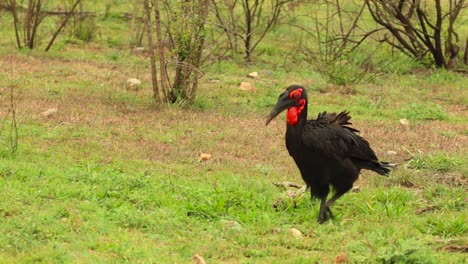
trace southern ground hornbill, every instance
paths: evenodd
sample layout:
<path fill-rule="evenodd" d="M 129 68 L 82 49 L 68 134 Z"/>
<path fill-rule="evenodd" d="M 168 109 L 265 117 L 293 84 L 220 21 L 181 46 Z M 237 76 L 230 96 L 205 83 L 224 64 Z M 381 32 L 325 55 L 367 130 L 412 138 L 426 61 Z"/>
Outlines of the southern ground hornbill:
<path fill-rule="evenodd" d="M 330 207 L 336 200 L 351 189 L 354 183 L 358 178 L 361 169 L 368 169 L 383 175 L 388 175 L 391 167 L 388 163 L 380 162 L 366 140 L 357 134 L 358 130 L 351 127 L 349 112 L 342 112 L 338 114 L 319 113 L 316 120 L 307 120 L 307 108 L 308 100 L 307 93 L 304 87 L 297 85 L 291 85 L 279 97 L 277 103 L 267 119 L 266 125 L 281 112 L 287 109 L 286 147 L 299 169 L 304 180 L 311 192 L 312 197 L 316 197 L 321 200 L 318 221 L 322 224 L 328 217 L 332 217 Z M 330 185 L 334 191 L 333 196 L 327 201 L 327 197 L 330 191 Z"/>

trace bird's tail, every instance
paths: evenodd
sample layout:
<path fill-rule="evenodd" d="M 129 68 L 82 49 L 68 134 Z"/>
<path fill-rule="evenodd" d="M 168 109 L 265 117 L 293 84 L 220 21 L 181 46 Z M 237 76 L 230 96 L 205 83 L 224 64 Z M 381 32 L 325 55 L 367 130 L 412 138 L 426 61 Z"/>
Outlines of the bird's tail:
<path fill-rule="evenodd" d="M 395 168 L 395 165 L 391 164 L 387 162 L 379 161 L 362 161 L 358 163 L 358 166 L 364 169 L 372 170 L 373 171 L 381 175 L 388 176 L 391 170 Z"/>
<path fill-rule="evenodd" d="M 391 170 L 395 168 L 395 165 L 391 164 L 387 162 L 385 162 L 379 161 L 378 168 L 375 170 L 373 170 L 381 175 L 388 176 Z"/>

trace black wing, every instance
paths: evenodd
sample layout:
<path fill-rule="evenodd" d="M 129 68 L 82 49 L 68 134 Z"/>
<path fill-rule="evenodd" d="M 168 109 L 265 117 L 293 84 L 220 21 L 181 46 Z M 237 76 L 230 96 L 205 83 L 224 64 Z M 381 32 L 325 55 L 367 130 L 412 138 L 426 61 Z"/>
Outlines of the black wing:
<path fill-rule="evenodd" d="M 345 159 L 349 158 L 358 161 L 362 161 L 379 162 L 374 152 L 370 147 L 368 142 L 363 138 L 356 134 L 359 131 L 349 126 L 352 125 L 349 121 L 351 118 L 346 111 L 338 114 L 333 113 L 329 114 L 324 112 L 319 114 L 317 120 L 308 120 L 305 125 L 302 135 L 302 141 L 309 150 L 319 153 L 322 155 L 339 159 Z"/>

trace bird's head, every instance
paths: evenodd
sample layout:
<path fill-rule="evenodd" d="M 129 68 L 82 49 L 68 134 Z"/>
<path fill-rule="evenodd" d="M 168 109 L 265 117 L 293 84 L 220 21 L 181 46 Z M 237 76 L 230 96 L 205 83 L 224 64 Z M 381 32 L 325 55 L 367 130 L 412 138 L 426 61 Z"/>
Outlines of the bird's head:
<path fill-rule="evenodd" d="M 299 117 L 305 108 L 307 103 L 307 93 L 304 87 L 299 85 L 291 85 L 280 95 L 276 104 L 267 119 L 266 124 L 267 125 L 279 114 L 283 111 L 287 109 L 287 123 L 293 126 L 298 123 Z"/>

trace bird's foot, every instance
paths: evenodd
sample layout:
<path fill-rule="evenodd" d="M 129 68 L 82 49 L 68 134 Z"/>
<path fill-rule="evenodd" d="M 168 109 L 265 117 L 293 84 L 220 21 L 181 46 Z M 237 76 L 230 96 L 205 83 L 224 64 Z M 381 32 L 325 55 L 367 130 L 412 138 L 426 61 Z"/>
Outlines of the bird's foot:
<path fill-rule="evenodd" d="M 334 219 L 334 217 L 330 208 L 328 206 L 324 208 L 326 209 L 325 210 L 321 210 L 320 214 L 319 212 L 318 222 L 319 224 L 323 224 L 327 219 Z"/>
<path fill-rule="evenodd" d="M 318 221 L 319 224 L 323 224 L 326 220 L 327 219 L 323 216 L 319 216 L 317 221 Z"/>
<path fill-rule="evenodd" d="M 323 224 L 328 218 L 327 211 L 324 211 L 324 213 L 320 213 L 318 218 L 318 222 L 319 224 Z"/>

